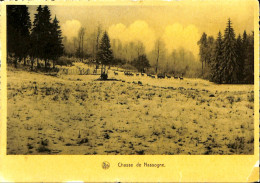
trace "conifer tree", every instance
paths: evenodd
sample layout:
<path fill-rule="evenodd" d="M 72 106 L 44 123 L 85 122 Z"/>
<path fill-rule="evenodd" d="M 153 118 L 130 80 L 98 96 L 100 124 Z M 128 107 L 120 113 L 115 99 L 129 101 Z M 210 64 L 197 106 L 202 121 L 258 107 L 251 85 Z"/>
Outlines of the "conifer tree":
<path fill-rule="evenodd" d="M 236 41 L 236 51 L 237 59 L 238 69 L 237 78 L 239 82 L 242 82 L 244 79 L 244 66 L 245 56 L 245 52 L 242 41 L 241 35 L 239 34 Z"/>
<path fill-rule="evenodd" d="M 53 68 L 55 67 L 55 63 L 59 57 L 63 54 L 64 47 L 62 43 L 62 33 L 60 29 L 59 22 L 55 15 L 54 21 L 53 19 L 51 35 L 52 36 L 51 43 L 51 58 L 53 61 Z"/>
<path fill-rule="evenodd" d="M 42 12 L 43 10 L 40 4 L 37 9 L 37 13 L 34 16 L 33 29 L 32 27 L 31 39 L 30 44 L 31 42 L 30 54 L 32 58 L 31 60 L 32 62 L 32 68 L 33 66 L 35 57 L 37 60 L 37 66 L 39 69 L 39 59 L 43 58 L 43 47 L 42 43 L 43 37 L 42 33 L 43 27 L 44 26 L 42 20 Z"/>
<path fill-rule="evenodd" d="M 138 57 L 138 58 L 133 60 L 132 65 L 137 68 L 138 71 L 144 73 L 146 68 L 149 68 L 150 66 L 149 61 L 146 56 L 147 55 L 143 54 L 139 56 Z"/>
<path fill-rule="evenodd" d="M 252 35 L 248 35 L 247 40 L 248 41 L 247 46 L 245 52 L 246 53 L 245 66 L 244 72 L 245 76 L 245 80 L 248 84 L 249 83 L 253 84 L 254 82 L 254 33 L 253 31 Z"/>
<path fill-rule="evenodd" d="M 98 53 L 97 58 L 98 58 L 98 62 L 100 62 L 102 66 L 102 73 L 104 72 L 103 70 L 103 66 L 107 66 L 110 65 L 113 59 L 113 54 L 111 49 L 110 40 L 106 31 L 105 31 L 100 44 Z"/>
<path fill-rule="evenodd" d="M 15 44 L 16 42 L 15 37 L 16 39 L 15 35 L 17 31 L 16 24 L 16 19 L 15 21 L 16 15 L 16 6 L 10 5 L 8 5 L 7 8 L 7 56 L 12 56 L 15 52 Z M 7 61 L 9 61 L 8 59 Z"/>
<path fill-rule="evenodd" d="M 23 58 L 24 60 L 24 64 L 26 64 L 26 58 L 28 54 L 27 52 L 29 48 L 30 44 L 30 35 L 31 23 L 29 14 L 28 9 L 28 7 L 24 5 L 10 5 L 8 6 L 7 7 L 7 41 L 8 55 L 12 54 L 15 58 L 14 64 L 16 68 L 17 66 L 17 58 L 20 62 Z"/>
<path fill-rule="evenodd" d="M 223 58 L 223 44 L 222 35 L 220 31 L 219 30 L 218 36 L 216 40 L 214 49 L 213 58 L 211 64 L 211 80 L 214 82 L 218 83 L 222 83 L 222 79 L 223 75 L 222 76 L 223 71 L 223 67 L 222 69 L 223 63 L 222 64 Z"/>
<path fill-rule="evenodd" d="M 237 82 L 237 78 L 238 68 L 237 62 L 236 45 L 235 33 L 233 29 L 232 24 L 230 19 L 228 19 L 227 28 L 226 26 L 225 32 L 223 44 L 223 62 L 222 67 L 224 72 L 223 73 L 225 83 L 232 83 Z"/>
<path fill-rule="evenodd" d="M 50 10 L 49 10 L 48 6 L 44 6 L 42 13 L 42 25 L 43 23 L 42 32 L 42 36 L 41 43 L 43 47 L 42 52 L 42 58 L 44 59 L 45 63 L 45 69 L 47 69 L 48 60 L 51 59 L 51 55 L 52 43 L 52 37 L 51 33 L 52 29 L 51 16 Z"/>
<path fill-rule="evenodd" d="M 200 60 L 202 64 L 202 78 L 203 76 L 203 62 L 206 63 L 207 57 L 207 45 L 208 47 L 207 42 L 207 35 L 204 31 L 200 40 L 199 40 L 197 44 L 200 46 L 199 54 L 200 56 Z"/>
<path fill-rule="evenodd" d="M 248 45 L 248 41 L 247 36 L 248 38 L 246 31 L 244 31 L 243 34 L 242 43 L 244 48 L 242 49 L 246 50 L 246 48 Z"/>
<path fill-rule="evenodd" d="M 206 55 L 206 59 L 205 66 L 206 64 L 210 65 L 212 61 L 214 52 L 215 42 L 214 37 L 212 36 L 208 36 L 207 41 Z"/>

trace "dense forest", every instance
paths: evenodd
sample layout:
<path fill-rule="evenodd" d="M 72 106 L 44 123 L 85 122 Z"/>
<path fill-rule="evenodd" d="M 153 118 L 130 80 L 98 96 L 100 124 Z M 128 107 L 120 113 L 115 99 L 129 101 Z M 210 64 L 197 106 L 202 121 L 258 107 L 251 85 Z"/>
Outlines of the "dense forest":
<path fill-rule="evenodd" d="M 23 61 L 24 66 L 28 64 L 28 56 L 32 71 L 36 60 L 38 70 L 42 67 L 38 60 L 43 60 L 45 69 L 49 68 L 51 60 L 54 68 L 55 66 L 56 62 L 63 53 L 64 47 L 62 43 L 62 32 L 61 32 L 58 19 L 56 17 L 51 21 L 51 14 L 48 6 L 39 6 L 37 9 L 37 13 L 35 14 L 33 23 L 31 23 L 30 17 L 28 11 L 28 7 L 24 5 L 8 5 L 7 8 L 7 57 L 7 61 L 13 63 L 16 68 L 17 64 Z"/>
<path fill-rule="evenodd" d="M 200 47 L 200 58 L 202 69 L 202 76 L 209 79 L 214 82 L 219 83 L 254 83 L 254 32 L 251 34 L 247 34 L 245 30 L 242 36 L 239 34 L 236 38 L 234 29 L 233 29 L 231 20 L 229 19 L 227 23 L 227 26 L 224 32 L 224 37 L 219 30 L 216 40 L 213 36 L 207 36 L 207 34 L 203 33 L 200 40 L 197 42 Z"/>
<path fill-rule="evenodd" d="M 102 25 L 98 25 L 92 33 L 87 32 L 85 27 L 81 27 L 78 32 L 78 36 L 71 38 L 63 37 L 59 22 L 56 16 L 52 19 L 51 13 L 48 6 L 38 6 L 33 22 L 31 22 L 27 6 L 23 5 L 9 5 L 7 8 L 7 61 L 16 67 L 21 66 L 30 66 L 31 70 L 41 70 L 48 71 L 56 65 L 73 65 L 73 62 L 81 62 L 96 65 L 96 67 L 113 66 L 121 67 L 125 69 L 153 74 L 166 74 L 189 77 L 198 77 L 211 80 L 216 83 L 254 83 L 254 33 L 249 34 L 244 31 L 243 35 L 236 36 L 230 18 L 223 35 L 220 31 L 216 38 L 209 36 L 204 32 L 198 42 L 200 63 L 196 56 L 190 51 L 184 48 L 175 49 L 169 53 L 166 49 L 163 41 L 159 37 L 154 44 L 154 48 L 150 51 L 147 50 L 142 42 L 137 40 L 134 42 L 123 43 L 118 39 L 114 39 L 110 40 L 109 35 L 105 29 L 103 30 Z"/>

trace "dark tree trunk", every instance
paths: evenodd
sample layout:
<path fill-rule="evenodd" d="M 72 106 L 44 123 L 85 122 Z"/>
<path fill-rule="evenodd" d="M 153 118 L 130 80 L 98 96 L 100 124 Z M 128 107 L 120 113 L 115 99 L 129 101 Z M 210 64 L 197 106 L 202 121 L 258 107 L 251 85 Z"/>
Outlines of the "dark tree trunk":
<path fill-rule="evenodd" d="M 34 58 L 32 56 L 31 61 L 31 71 L 33 71 Z"/>
<path fill-rule="evenodd" d="M 78 55 L 80 62 L 81 60 L 81 38 L 79 41 L 79 46 L 78 51 L 79 49 Z"/>
<path fill-rule="evenodd" d="M 203 60 L 202 62 L 202 78 L 203 76 Z"/>
<path fill-rule="evenodd" d="M 83 49 L 83 35 L 82 37 L 82 63 L 83 61 L 84 56 Z"/>
<path fill-rule="evenodd" d="M 37 68 L 41 67 L 40 66 L 39 63 L 39 59 L 37 57 Z"/>
<path fill-rule="evenodd" d="M 14 61 L 14 65 L 16 69 L 17 67 L 17 59 L 19 58 L 15 58 Z"/>
<path fill-rule="evenodd" d="M 156 65 L 156 75 L 157 73 L 158 69 L 159 55 L 160 51 L 159 48 L 159 44 L 158 46 L 157 56 Z"/>
<path fill-rule="evenodd" d="M 43 60 L 45 61 L 45 70 L 47 70 L 47 59 Z"/>

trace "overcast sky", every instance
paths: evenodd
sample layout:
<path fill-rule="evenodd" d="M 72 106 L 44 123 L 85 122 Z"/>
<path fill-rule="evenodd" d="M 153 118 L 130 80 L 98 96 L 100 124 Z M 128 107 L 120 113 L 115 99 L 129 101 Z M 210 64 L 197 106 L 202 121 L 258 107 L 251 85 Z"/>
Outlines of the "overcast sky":
<path fill-rule="evenodd" d="M 220 29 L 223 35 L 223 32 L 226 26 L 227 20 L 230 16 L 236 35 L 239 33 L 242 34 L 245 29 L 248 32 L 253 31 L 254 22 L 254 0 L 237 0 L 232 3 L 225 1 L 199 1 L 186 3 L 182 1 L 178 1 L 174 2 L 170 5 L 154 6 L 139 5 L 127 6 L 49 6 L 52 16 L 56 15 L 60 23 L 63 32 L 63 36 L 70 38 L 77 35 L 78 29 L 82 26 L 86 28 L 87 33 L 93 32 L 97 25 L 101 24 L 103 29 L 108 31 L 110 38 L 117 38 L 124 42 L 139 40 L 143 42 L 148 52 L 153 49 L 154 43 L 157 38 L 161 38 L 165 43 L 166 47 L 169 52 L 175 48 L 184 47 L 196 54 L 198 54 L 198 48 L 197 43 L 203 31 L 204 32 L 215 37 Z M 37 6 L 28 6 L 33 19 L 33 14 L 35 13 Z"/>

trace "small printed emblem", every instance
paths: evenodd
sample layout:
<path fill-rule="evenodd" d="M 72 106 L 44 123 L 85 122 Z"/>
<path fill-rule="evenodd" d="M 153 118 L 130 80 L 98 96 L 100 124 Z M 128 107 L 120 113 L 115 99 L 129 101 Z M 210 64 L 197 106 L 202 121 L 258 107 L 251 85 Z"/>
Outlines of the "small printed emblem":
<path fill-rule="evenodd" d="M 110 165 L 110 163 L 106 161 L 105 160 L 102 164 L 102 168 L 105 169 L 109 169 Z"/>

